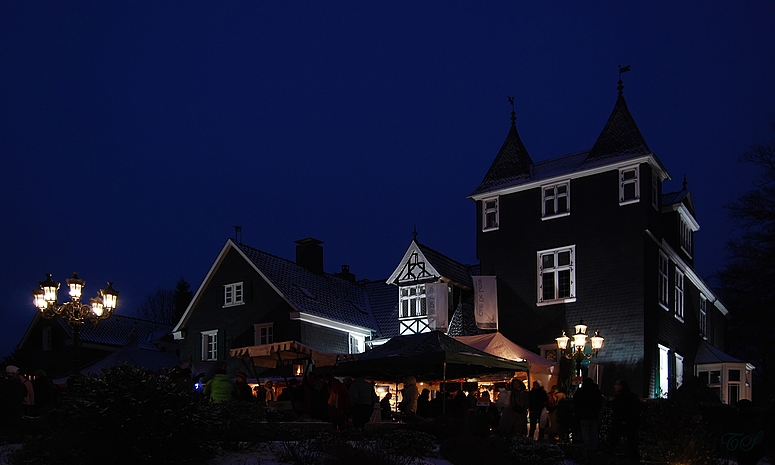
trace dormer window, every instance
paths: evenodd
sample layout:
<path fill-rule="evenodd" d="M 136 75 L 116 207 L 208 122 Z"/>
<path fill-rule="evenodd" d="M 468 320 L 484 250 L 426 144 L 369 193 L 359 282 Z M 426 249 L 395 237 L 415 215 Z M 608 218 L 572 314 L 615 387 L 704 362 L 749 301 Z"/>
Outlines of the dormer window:
<path fill-rule="evenodd" d="M 638 165 L 633 167 L 624 168 L 619 170 L 619 177 L 620 181 L 619 186 L 619 204 L 622 205 L 638 202 L 640 196 L 639 173 L 639 169 Z"/>
<path fill-rule="evenodd" d="M 680 225 L 680 240 L 681 248 L 690 256 L 692 255 L 693 231 L 691 226 L 685 221 L 681 218 Z"/>
<path fill-rule="evenodd" d="M 482 231 L 488 231 L 497 230 L 499 226 L 499 200 L 497 196 L 493 198 L 485 199 L 482 202 Z"/>
<path fill-rule="evenodd" d="M 552 185 L 542 187 L 542 218 L 549 218 L 569 215 L 570 198 L 569 187 L 571 181 L 564 181 L 564 182 Z"/>
<path fill-rule="evenodd" d="M 243 283 L 241 282 L 236 283 L 228 284 L 224 286 L 224 307 L 240 305 L 244 304 L 243 295 Z"/>

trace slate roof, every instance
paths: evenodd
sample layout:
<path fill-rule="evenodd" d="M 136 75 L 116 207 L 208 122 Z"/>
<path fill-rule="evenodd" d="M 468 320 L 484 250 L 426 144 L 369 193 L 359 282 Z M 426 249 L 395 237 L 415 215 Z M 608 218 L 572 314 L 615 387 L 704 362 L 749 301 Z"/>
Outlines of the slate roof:
<path fill-rule="evenodd" d="M 476 335 L 485 333 L 485 331 L 480 330 L 476 324 L 474 311 L 473 296 L 467 302 L 459 303 L 450 321 L 448 332 L 448 335 L 452 337 Z"/>
<path fill-rule="evenodd" d="M 501 185 L 511 183 L 531 177 L 531 166 L 533 162 L 520 138 L 515 125 L 515 119 L 512 115 L 512 123 L 508 133 L 506 139 L 481 183 L 472 195 L 490 191 Z"/>
<path fill-rule="evenodd" d="M 298 311 L 309 314 L 377 331 L 379 326 L 371 311 L 364 288 L 356 283 L 330 274 L 315 274 L 292 261 L 231 241 L 233 245 L 242 251 L 245 255 Z"/>
<path fill-rule="evenodd" d="M 598 138 L 589 155 L 590 162 L 602 159 L 613 158 L 619 158 L 623 156 L 630 156 L 635 157 L 651 153 L 627 106 L 624 98 L 620 81 L 619 93 L 612 113 Z"/>
<path fill-rule="evenodd" d="M 701 341 L 698 348 L 694 363 L 696 364 L 708 364 L 728 362 L 737 363 L 742 363 L 744 362 L 725 353 L 719 349 L 705 341 Z"/>
<path fill-rule="evenodd" d="M 615 106 L 607 122 L 592 149 L 566 155 L 532 164 L 532 170 L 524 170 L 523 161 L 529 159 L 525 151 L 524 155 L 516 148 L 507 149 L 510 140 L 517 136 L 515 128 L 511 128 L 506 142 L 493 163 L 484 180 L 471 196 L 537 181 L 588 170 L 589 169 L 652 154 L 628 109 L 626 102 L 620 90 Z M 510 144 L 516 146 L 516 141 Z"/>
<path fill-rule="evenodd" d="M 379 335 L 384 338 L 391 338 L 399 335 L 398 314 L 398 287 L 386 284 L 384 279 L 380 281 L 366 281 L 361 284 L 365 290 L 371 311 L 375 318 L 379 329 Z"/>
<path fill-rule="evenodd" d="M 114 314 L 109 318 L 101 321 L 96 325 L 86 323 L 81 327 L 79 335 L 82 342 L 88 342 L 98 344 L 121 347 L 127 344 L 130 333 L 136 331 L 138 335 L 137 344 L 139 348 L 149 350 L 159 350 L 152 342 L 161 334 L 169 334 L 172 330 L 172 326 L 155 323 L 147 320 L 122 315 Z M 59 317 L 58 320 L 70 336 L 73 330 Z"/>
<path fill-rule="evenodd" d="M 429 247 L 419 243 L 415 240 L 419 249 L 431 265 L 439 272 L 441 276 L 449 279 L 454 282 L 468 287 L 473 289 L 473 282 L 471 276 L 471 267 L 463 264 Z"/>

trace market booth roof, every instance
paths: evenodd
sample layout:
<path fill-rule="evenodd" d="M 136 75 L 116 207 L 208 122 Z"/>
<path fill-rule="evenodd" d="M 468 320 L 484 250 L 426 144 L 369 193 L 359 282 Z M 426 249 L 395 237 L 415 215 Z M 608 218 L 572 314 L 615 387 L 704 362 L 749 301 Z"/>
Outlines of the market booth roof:
<path fill-rule="evenodd" d="M 530 370 L 531 374 L 552 374 L 556 375 L 559 371 L 559 365 L 536 354 L 518 345 L 498 332 L 469 336 L 461 336 L 455 337 L 455 339 L 468 345 L 493 355 L 511 360 L 527 361 L 530 365 Z"/>
<path fill-rule="evenodd" d="M 338 376 L 363 376 L 376 379 L 397 379 L 411 375 L 426 381 L 450 379 L 471 378 L 484 374 L 519 371 L 524 372 L 529 371 L 529 363 L 509 360 L 492 355 L 464 344 L 438 331 L 394 337 L 384 344 L 358 355 L 357 360 L 340 363 L 331 370 Z"/>
<path fill-rule="evenodd" d="M 336 354 L 319 351 L 311 348 L 296 341 L 286 341 L 269 344 L 243 347 L 230 350 L 230 355 L 251 362 L 256 367 L 274 368 L 302 360 L 310 360 L 318 367 L 335 365 L 338 360 L 348 357 L 346 354 Z"/>

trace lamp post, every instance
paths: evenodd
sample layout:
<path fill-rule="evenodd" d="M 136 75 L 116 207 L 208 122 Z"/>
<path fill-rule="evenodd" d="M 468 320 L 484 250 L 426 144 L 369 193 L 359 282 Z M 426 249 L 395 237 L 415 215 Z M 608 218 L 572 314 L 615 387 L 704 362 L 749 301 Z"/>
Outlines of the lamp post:
<path fill-rule="evenodd" d="M 595 334 L 589 338 L 591 345 L 592 353 L 586 354 L 585 350 L 587 343 L 588 335 L 586 334 L 587 326 L 580 319 L 580 323 L 574 326 L 575 334 L 573 334 L 570 348 L 567 346 L 570 339 L 563 330 L 562 336 L 556 338 L 558 348 L 567 359 L 575 361 L 576 373 L 581 377 L 581 365 L 583 361 L 589 359 L 598 354 L 602 347 L 604 339 L 599 333 L 599 331 L 595 331 Z"/>
<path fill-rule="evenodd" d="M 47 274 L 45 281 L 39 283 L 39 289 L 33 290 L 34 304 L 40 311 L 43 317 L 49 319 L 60 317 L 64 318 L 72 330 L 73 338 L 72 361 L 72 373 L 79 373 L 79 362 L 80 328 L 84 323 L 89 322 L 96 325 L 99 321 L 109 318 L 117 306 L 117 299 L 119 292 L 112 288 L 112 282 L 108 282 L 107 288 L 99 290 L 97 297 L 89 298 L 90 306 L 81 302 L 81 296 L 85 281 L 79 278 L 77 272 L 70 278 L 66 279 L 71 300 L 63 304 L 57 304 L 57 292 L 61 284 L 52 280 L 52 274 Z"/>

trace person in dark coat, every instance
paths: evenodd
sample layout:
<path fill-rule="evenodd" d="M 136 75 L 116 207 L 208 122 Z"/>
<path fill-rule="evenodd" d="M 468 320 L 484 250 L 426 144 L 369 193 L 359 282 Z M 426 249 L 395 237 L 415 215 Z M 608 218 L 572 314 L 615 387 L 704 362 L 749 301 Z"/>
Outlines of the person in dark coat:
<path fill-rule="evenodd" d="M 383 397 L 380 402 L 381 412 L 381 420 L 384 422 L 388 422 L 392 420 L 392 411 L 390 401 L 392 397 L 392 393 L 388 392 Z"/>
<path fill-rule="evenodd" d="M 417 405 L 417 415 L 423 418 L 429 418 L 431 415 L 431 409 L 430 390 L 426 388 L 423 389 L 418 398 Z"/>
<path fill-rule="evenodd" d="M 247 375 L 243 372 L 239 372 L 237 375 L 236 386 L 236 390 L 237 394 L 236 398 L 240 400 L 251 402 L 255 401 L 255 397 L 253 395 L 253 390 L 247 382 Z"/>
<path fill-rule="evenodd" d="M 639 437 L 640 420 L 642 405 L 641 399 L 630 390 L 626 380 L 621 379 L 616 381 L 615 386 L 615 395 L 611 405 L 613 418 L 612 433 L 612 438 L 614 447 L 618 445 L 623 436 L 626 441 L 626 455 L 628 459 L 637 463 L 639 460 Z"/>
<path fill-rule="evenodd" d="M 35 373 L 35 379 L 31 382 L 35 393 L 35 403 L 37 415 L 47 415 L 55 405 L 56 397 L 56 387 L 51 379 L 49 378 L 44 370 L 37 370 Z"/>
<path fill-rule="evenodd" d="M 580 423 L 583 443 L 584 443 L 585 457 L 588 452 L 598 450 L 599 442 L 599 429 L 604 403 L 604 399 L 598 386 L 591 378 L 586 377 L 573 397 L 574 405 L 574 412 Z"/>
<path fill-rule="evenodd" d="M 540 419 L 541 413 L 548 403 L 549 398 L 547 393 L 539 380 L 534 380 L 532 387 L 528 394 L 529 400 L 529 423 L 530 421 L 529 437 L 533 439 Z"/>
<path fill-rule="evenodd" d="M 364 429 L 365 425 L 368 421 L 374 409 L 374 404 L 380 402 L 375 390 L 373 384 L 362 377 L 359 377 L 351 383 L 349 390 L 349 403 L 352 416 L 353 426 L 357 429 Z"/>

